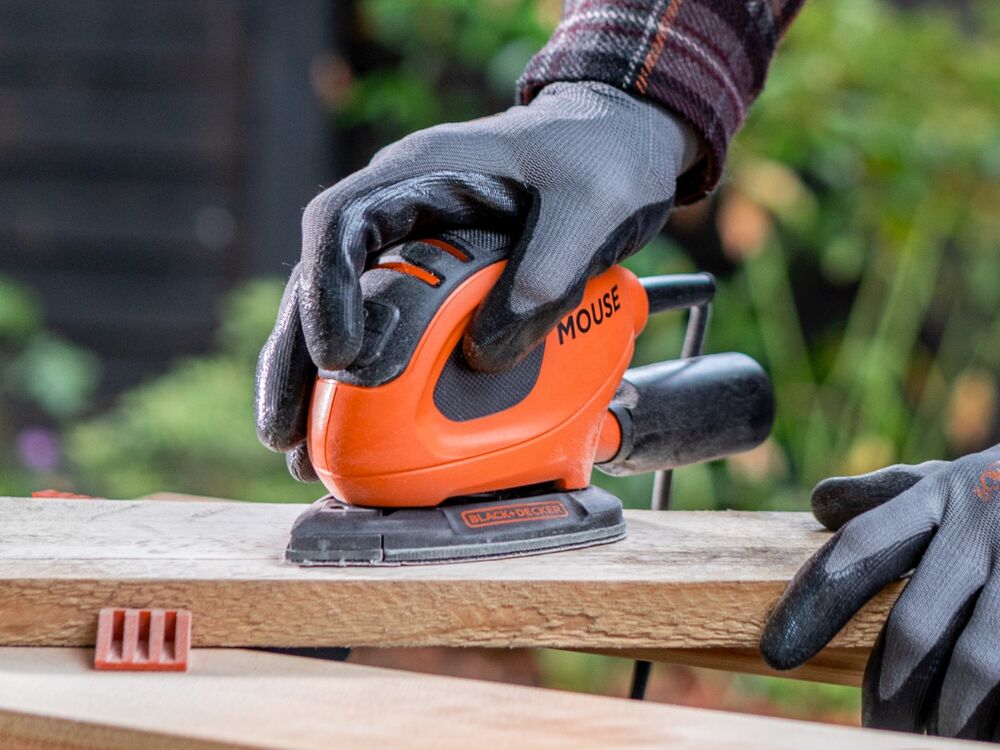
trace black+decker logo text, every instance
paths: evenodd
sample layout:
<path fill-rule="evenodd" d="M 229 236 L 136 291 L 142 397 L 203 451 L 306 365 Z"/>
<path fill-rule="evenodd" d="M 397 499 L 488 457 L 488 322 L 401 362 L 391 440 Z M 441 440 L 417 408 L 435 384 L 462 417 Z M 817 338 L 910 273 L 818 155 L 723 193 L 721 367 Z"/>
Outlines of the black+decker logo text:
<path fill-rule="evenodd" d="M 609 318 L 622 307 L 618 292 L 618 285 L 614 285 L 609 291 L 587 305 L 582 306 L 558 323 L 557 329 L 560 346 L 567 339 L 574 340 L 578 334 L 583 335 Z"/>
<path fill-rule="evenodd" d="M 533 502 L 515 503 L 488 508 L 470 509 L 463 511 L 460 515 L 464 523 L 470 528 L 478 528 L 503 524 L 528 522 L 567 517 L 568 510 L 562 502 L 557 500 L 546 500 Z"/>

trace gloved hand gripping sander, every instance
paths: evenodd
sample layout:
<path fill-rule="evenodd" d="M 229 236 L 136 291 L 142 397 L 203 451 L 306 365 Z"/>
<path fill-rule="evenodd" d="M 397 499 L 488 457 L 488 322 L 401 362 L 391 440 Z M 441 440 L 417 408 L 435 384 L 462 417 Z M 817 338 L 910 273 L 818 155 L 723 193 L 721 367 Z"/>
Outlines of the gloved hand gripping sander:
<path fill-rule="evenodd" d="M 477 308 L 502 272 L 510 249 L 504 236 L 486 231 L 464 231 L 406 243 L 379 256 L 361 277 L 365 322 L 363 350 L 349 369 L 319 372 L 312 397 L 308 443 L 310 459 L 331 495 L 314 503 L 295 523 L 285 558 L 304 565 L 391 565 L 505 557 L 616 541 L 627 533 L 620 500 L 589 482 L 593 466 L 613 476 L 655 471 L 713 459 L 755 447 L 767 437 L 773 420 L 773 398 L 768 377 L 754 360 L 742 354 L 720 354 L 669 361 L 628 370 L 636 340 L 651 312 L 706 307 L 714 293 L 714 280 L 708 273 L 640 278 L 618 265 L 587 283 L 581 303 L 525 358 L 506 372 L 485 374 L 469 367 L 463 354 L 462 338 Z"/>

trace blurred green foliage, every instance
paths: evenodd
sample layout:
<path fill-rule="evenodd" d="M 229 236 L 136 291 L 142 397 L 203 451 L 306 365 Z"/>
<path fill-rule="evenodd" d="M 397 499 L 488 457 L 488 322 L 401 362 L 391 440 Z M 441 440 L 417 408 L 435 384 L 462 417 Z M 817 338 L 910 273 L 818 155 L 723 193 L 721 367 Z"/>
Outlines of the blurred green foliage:
<path fill-rule="evenodd" d="M 48 425 L 64 425 L 83 411 L 91 398 L 100 368 L 93 356 L 47 331 L 43 324 L 41 303 L 26 288 L 0 276 L 0 444 L 10 447 L 0 454 L 1 493 L 25 494 L 44 485 L 61 483 L 59 437 Z M 47 425 L 13 424 L 7 407 L 20 405 L 19 411 L 33 416 Z"/>
<path fill-rule="evenodd" d="M 763 358 L 775 381 L 779 410 L 776 438 L 784 471 L 758 489 L 770 494 L 783 485 L 800 494 L 824 475 L 841 472 L 859 473 L 898 460 L 911 462 L 966 453 L 996 440 L 995 374 L 1000 368 L 1000 353 L 991 343 L 1000 332 L 1000 290 L 996 274 L 1000 213 L 1000 11 L 994 2 L 971 5 L 966 16 L 940 6 L 908 11 L 865 0 L 808 3 L 784 44 L 767 87 L 735 145 L 717 217 L 721 242 L 738 267 L 720 295 L 712 344 L 718 348 L 742 348 Z M 836 310 L 817 309 L 813 293 L 829 299 L 831 290 L 847 301 Z"/>
<path fill-rule="evenodd" d="M 175 491 L 239 499 L 299 502 L 315 499 L 317 489 L 295 483 L 288 477 L 282 457 L 267 451 L 257 442 L 253 420 L 253 380 L 258 351 L 273 322 L 283 285 L 271 279 L 251 282 L 229 296 L 223 304 L 217 354 L 178 362 L 172 371 L 123 395 L 115 410 L 75 427 L 69 434 L 68 451 L 79 471 L 81 490 L 110 497 L 135 497 L 158 491 Z"/>
<path fill-rule="evenodd" d="M 560 3 L 532 0 L 423 0 L 401 4 L 395 0 L 365 0 L 357 4 L 359 32 L 373 48 L 391 51 L 389 64 L 379 66 L 355 78 L 337 112 L 344 124 L 371 127 L 387 142 L 413 131 L 445 121 L 457 121 L 482 116 L 512 103 L 513 83 L 534 53 L 543 46 L 559 17 Z"/>
<path fill-rule="evenodd" d="M 690 237 L 710 238 L 722 256 L 711 261 L 722 269 L 708 350 L 745 350 L 765 363 L 776 385 L 779 413 L 773 439 L 748 455 L 675 473 L 676 507 L 806 508 L 810 485 L 825 475 L 868 470 L 898 460 L 915 461 L 964 453 L 996 440 L 996 374 L 1000 369 L 1000 285 L 996 272 L 1000 214 L 1000 8 L 989 0 L 955 7 L 927 4 L 904 10 L 884 0 L 810 0 L 783 43 L 764 93 L 734 144 L 724 185 L 712 200 L 676 213 L 667 235 L 629 262 L 639 274 L 692 271 L 706 254 Z M 69 450 L 87 491 L 125 496 L 168 489 L 260 500 L 305 500 L 318 492 L 287 479 L 282 461 L 256 444 L 251 420 L 254 355 L 270 327 L 281 283 L 257 281 L 228 300 L 217 354 L 180 363 L 172 372 L 125 395 L 116 409 L 73 430 Z M 354 43 L 373 52 L 373 60 L 349 70 L 326 97 L 342 127 L 376 133 L 383 142 L 432 123 L 484 115 L 510 103 L 513 80 L 557 20 L 557 2 L 499 0 L 360 1 Z M 639 348 L 638 361 L 660 360 L 679 352 L 683 321 L 677 317 L 652 320 Z M 649 477 L 625 481 L 600 479 L 636 507 L 648 502 Z M 857 693 L 815 690 L 812 711 L 856 706 Z M 564 656 L 555 683 L 592 684 L 593 671 Z M 786 689 L 774 681 L 746 679 L 739 688 L 777 701 Z M 1 308 L 15 321 L 17 299 Z"/>

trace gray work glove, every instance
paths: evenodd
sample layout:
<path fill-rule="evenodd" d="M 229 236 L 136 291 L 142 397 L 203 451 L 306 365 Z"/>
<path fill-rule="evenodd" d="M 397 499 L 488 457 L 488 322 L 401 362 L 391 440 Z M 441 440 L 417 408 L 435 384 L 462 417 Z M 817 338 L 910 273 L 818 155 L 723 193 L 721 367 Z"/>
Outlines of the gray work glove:
<path fill-rule="evenodd" d="M 780 670 L 798 666 L 816 654 L 870 598 L 887 584 L 915 570 L 885 624 L 869 660 L 863 681 L 863 721 L 866 726 L 986 740 L 1000 740 L 1000 478 L 1000 446 L 950 462 L 936 461 L 913 466 L 895 466 L 858 477 L 828 479 L 818 485 L 812 494 L 815 516 L 831 529 L 840 529 L 799 571 L 772 612 L 760 643 L 766 662 Z"/>
<path fill-rule="evenodd" d="M 549 84 L 530 104 L 470 122 L 437 126 L 411 135 L 379 151 L 368 166 L 318 195 L 304 211 L 302 259 L 293 271 L 273 331 L 259 358 L 256 393 L 257 432 L 264 445 L 288 453 L 289 470 L 300 480 L 315 479 L 305 449 L 307 405 L 316 367 L 334 371 L 348 366 L 360 351 L 364 331 L 359 277 L 374 254 L 402 241 L 460 227 L 495 228 L 518 237 L 505 271 L 477 313 L 465 341 L 466 357 L 479 370 L 494 371 L 509 367 L 534 347 L 563 315 L 579 304 L 586 281 L 642 247 L 661 229 L 672 205 L 677 177 L 696 155 L 696 139 L 680 120 L 651 103 L 602 83 Z"/>

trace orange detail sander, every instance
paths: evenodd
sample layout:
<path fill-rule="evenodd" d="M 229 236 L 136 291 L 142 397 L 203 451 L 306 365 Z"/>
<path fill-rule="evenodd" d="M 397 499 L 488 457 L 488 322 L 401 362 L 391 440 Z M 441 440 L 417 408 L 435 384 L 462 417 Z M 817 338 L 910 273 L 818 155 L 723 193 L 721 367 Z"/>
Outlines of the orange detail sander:
<path fill-rule="evenodd" d="M 361 276 L 365 315 L 364 348 L 349 369 L 319 372 L 311 401 L 308 444 L 310 459 L 331 495 L 315 502 L 294 524 L 285 558 L 303 565 L 396 565 L 504 557 L 614 542 L 627 534 L 620 500 L 589 482 L 593 466 L 614 476 L 664 470 L 751 449 L 767 438 L 775 407 L 768 377 L 754 359 L 733 353 L 683 358 L 628 370 L 637 338 L 651 313 L 690 308 L 686 354 L 699 352 L 715 283 L 709 273 L 639 278 L 617 265 L 587 283 L 581 301 L 522 362 L 499 374 L 472 370 L 462 354 L 462 338 L 478 306 L 502 272 L 510 249 L 505 236 L 487 231 L 442 234 L 439 239 L 407 242 L 379 256 Z"/>

